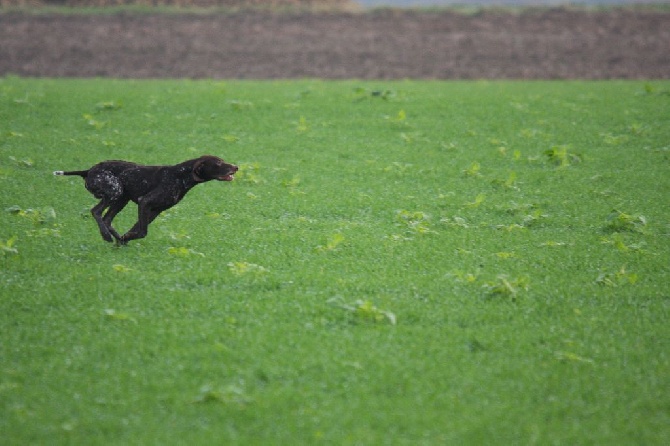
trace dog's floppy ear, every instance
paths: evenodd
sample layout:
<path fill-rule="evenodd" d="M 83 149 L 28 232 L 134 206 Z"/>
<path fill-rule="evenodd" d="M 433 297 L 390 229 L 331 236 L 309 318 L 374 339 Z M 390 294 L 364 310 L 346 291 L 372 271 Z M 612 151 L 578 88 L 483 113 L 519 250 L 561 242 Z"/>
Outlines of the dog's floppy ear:
<path fill-rule="evenodd" d="M 205 178 L 204 180 L 200 175 L 200 171 L 205 161 L 201 159 L 200 159 L 195 162 L 195 163 L 192 170 L 192 175 L 193 179 L 197 182 L 205 182 Z"/>

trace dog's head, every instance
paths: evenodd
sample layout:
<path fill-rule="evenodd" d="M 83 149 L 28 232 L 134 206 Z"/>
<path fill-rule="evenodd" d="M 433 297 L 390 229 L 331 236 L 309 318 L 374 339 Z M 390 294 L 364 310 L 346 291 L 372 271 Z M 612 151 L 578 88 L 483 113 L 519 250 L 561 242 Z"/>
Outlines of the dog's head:
<path fill-rule="evenodd" d="M 227 181 L 233 181 L 234 175 L 238 170 L 238 166 L 227 163 L 222 159 L 218 157 L 209 155 L 205 155 L 195 160 L 192 171 L 193 178 L 197 182 L 204 182 L 212 180 Z"/>

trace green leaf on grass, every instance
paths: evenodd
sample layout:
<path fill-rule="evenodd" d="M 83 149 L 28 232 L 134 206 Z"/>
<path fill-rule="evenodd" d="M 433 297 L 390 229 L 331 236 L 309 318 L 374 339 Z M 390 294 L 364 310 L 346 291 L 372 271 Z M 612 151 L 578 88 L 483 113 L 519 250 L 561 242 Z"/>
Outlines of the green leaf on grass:
<path fill-rule="evenodd" d="M 394 326 L 397 320 L 395 314 L 389 311 L 378 308 L 372 302 L 365 300 L 358 299 L 352 303 L 346 303 L 341 296 L 337 296 L 328 300 L 329 304 L 347 311 L 353 315 L 356 321 L 362 322 L 375 323 L 387 322 Z"/>
<path fill-rule="evenodd" d="M 257 276 L 261 276 L 266 274 L 270 271 L 264 267 L 257 264 L 246 262 L 229 262 L 227 265 L 229 269 L 234 275 L 239 276 L 250 275 Z"/>
<path fill-rule="evenodd" d="M 486 283 L 483 287 L 490 295 L 495 296 L 507 297 L 515 300 L 518 293 L 523 290 L 528 290 L 529 286 L 529 280 L 525 277 L 521 277 L 513 279 L 503 274 L 497 276 L 495 280 Z"/>
<path fill-rule="evenodd" d="M 0 252 L 4 255 L 14 254 L 18 254 L 18 250 L 13 246 L 18 238 L 17 236 L 14 236 L 5 241 L 0 240 Z"/>
<path fill-rule="evenodd" d="M 595 281 L 598 285 L 612 287 L 616 287 L 626 285 L 632 285 L 636 283 L 638 279 L 637 274 L 629 272 L 626 269 L 623 265 L 618 271 L 614 272 L 604 272 L 599 274 Z"/>
<path fill-rule="evenodd" d="M 104 312 L 105 317 L 110 320 L 119 321 L 128 321 L 130 322 L 137 323 L 137 322 L 133 317 L 126 313 L 120 313 L 113 309 L 105 309 Z"/>
<path fill-rule="evenodd" d="M 554 146 L 544 152 L 549 162 L 559 168 L 564 168 L 575 164 L 579 164 L 582 160 L 582 156 L 568 151 L 570 147 L 566 145 L 561 145 L 559 146 Z"/>
<path fill-rule="evenodd" d="M 332 251 L 336 249 L 345 239 L 343 235 L 339 233 L 335 233 L 329 237 L 327 243 L 324 245 L 319 245 L 316 249 L 317 252 L 323 252 Z"/>
<path fill-rule="evenodd" d="M 647 219 L 642 215 L 636 214 L 638 215 L 629 214 L 622 212 L 616 209 L 614 209 L 607 218 L 607 222 L 604 229 L 609 232 L 634 232 L 643 233 L 644 229 L 647 224 Z"/>
<path fill-rule="evenodd" d="M 124 265 L 120 264 L 114 264 L 112 267 L 114 271 L 121 273 L 126 273 L 132 271 L 132 269 Z"/>
<path fill-rule="evenodd" d="M 168 254 L 181 257 L 187 257 L 195 255 L 198 256 L 205 257 L 205 254 L 183 247 L 172 247 L 168 248 Z"/>

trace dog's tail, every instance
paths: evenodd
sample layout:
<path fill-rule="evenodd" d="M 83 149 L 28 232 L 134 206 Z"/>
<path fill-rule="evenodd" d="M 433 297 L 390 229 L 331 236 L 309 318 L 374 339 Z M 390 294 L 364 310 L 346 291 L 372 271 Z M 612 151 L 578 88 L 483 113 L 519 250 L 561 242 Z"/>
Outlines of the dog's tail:
<path fill-rule="evenodd" d="M 80 176 L 84 178 L 86 178 L 88 174 L 89 170 L 85 170 L 81 171 L 54 171 L 53 174 L 59 176 L 65 175 Z"/>

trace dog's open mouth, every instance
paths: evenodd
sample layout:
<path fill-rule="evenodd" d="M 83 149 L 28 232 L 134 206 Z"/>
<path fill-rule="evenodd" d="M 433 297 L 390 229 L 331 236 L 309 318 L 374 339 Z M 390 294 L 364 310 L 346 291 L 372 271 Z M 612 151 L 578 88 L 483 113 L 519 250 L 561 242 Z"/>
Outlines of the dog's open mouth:
<path fill-rule="evenodd" d="M 220 181 L 233 181 L 234 179 L 234 174 L 229 174 L 227 175 L 219 176 L 217 179 Z"/>

